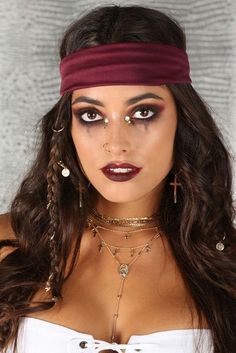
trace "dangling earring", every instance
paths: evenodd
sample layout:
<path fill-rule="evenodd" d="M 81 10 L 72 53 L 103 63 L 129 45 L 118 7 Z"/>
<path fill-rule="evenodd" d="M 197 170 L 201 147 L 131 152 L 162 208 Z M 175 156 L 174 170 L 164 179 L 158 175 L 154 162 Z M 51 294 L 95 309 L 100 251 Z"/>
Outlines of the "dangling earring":
<path fill-rule="evenodd" d="M 79 208 L 82 208 L 83 206 L 83 202 L 82 187 L 80 180 L 79 183 Z"/>
<path fill-rule="evenodd" d="M 61 172 L 62 176 L 64 177 L 68 177 L 70 174 L 70 170 L 61 162 L 63 161 L 58 161 L 57 164 L 63 168 Z"/>
<path fill-rule="evenodd" d="M 218 251 L 223 251 L 225 247 L 224 243 L 223 242 L 225 239 L 225 234 L 222 239 L 221 241 L 220 239 L 218 243 L 217 241 L 216 248 Z"/>
<path fill-rule="evenodd" d="M 174 187 L 174 202 L 176 205 L 177 201 L 177 186 L 181 186 L 181 184 L 177 182 L 177 176 L 175 173 L 174 182 L 170 182 L 169 184 Z"/>

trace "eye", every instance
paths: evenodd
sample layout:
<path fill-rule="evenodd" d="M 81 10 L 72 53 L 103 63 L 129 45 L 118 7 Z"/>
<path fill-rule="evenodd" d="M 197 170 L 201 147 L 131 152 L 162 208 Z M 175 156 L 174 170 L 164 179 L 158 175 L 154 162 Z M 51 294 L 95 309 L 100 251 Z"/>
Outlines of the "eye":
<path fill-rule="evenodd" d="M 137 106 L 130 114 L 127 114 L 133 117 L 132 118 L 136 120 L 149 121 L 155 118 L 162 111 L 163 107 L 159 107 L 147 105 Z M 75 109 L 74 112 L 75 116 L 79 118 L 80 122 L 84 124 L 88 124 L 92 123 L 94 124 L 103 121 L 103 118 L 97 110 L 93 108 L 93 109 L 84 108 L 79 110 Z"/>
<path fill-rule="evenodd" d="M 83 122 L 89 123 L 92 122 L 96 122 L 104 119 L 100 118 L 102 119 L 97 119 L 98 116 L 100 116 L 97 111 L 90 109 L 83 109 L 85 110 L 80 110 L 75 113 L 81 120 Z"/>
<path fill-rule="evenodd" d="M 135 110 L 135 114 L 133 116 L 134 118 L 139 119 L 149 119 L 155 116 L 157 112 L 153 107 L 147 106 L 142 106 L 138 108 L 140 109 Z"/>

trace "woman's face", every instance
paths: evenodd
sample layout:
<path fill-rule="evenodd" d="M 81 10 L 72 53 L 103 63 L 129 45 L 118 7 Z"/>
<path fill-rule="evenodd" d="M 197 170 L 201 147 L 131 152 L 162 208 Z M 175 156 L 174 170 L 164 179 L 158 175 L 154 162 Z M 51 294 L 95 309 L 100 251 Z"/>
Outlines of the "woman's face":
<path fill-rule="evenodd" d="M 72 121 L 71 134 L 80 161 L 88 179 L 103 199 L 117 203 L 131 202 L 148 196 L 156 198 L 160 194 L 165 183 L 165 178 L 173 166 L 173 151 L 174 141 L 177 124 L 177 115 L 176 108 L 172 94 L 166 86 L 136 86 L 115 85 L 80 89 L 73 91 L 71 104 L 72 110 Z M 126 181 L 118 181 L 110 180 L 100 169 L 112 162 L 117 163 L 128 163 L 143 169 L 136 176 Z M 133 123 L 128 124 L 124 119 L 128 115 Z M 106 116 L 109 120 L 108 126 L 103 123 Z"/>

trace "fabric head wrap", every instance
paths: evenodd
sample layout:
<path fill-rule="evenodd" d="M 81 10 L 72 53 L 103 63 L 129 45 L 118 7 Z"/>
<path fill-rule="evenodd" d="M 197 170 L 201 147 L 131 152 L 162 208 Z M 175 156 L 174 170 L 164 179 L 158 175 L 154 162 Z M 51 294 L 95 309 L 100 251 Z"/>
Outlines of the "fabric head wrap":
<path fill-rule="evenodd" d="M 121 43 L 103 44 L 87 48 L 83 48 L 63 58 L 60 65 L 61 81 L 61 87 L 60 92 L 62 96 L 66 92 L 82 88 L 109 85 L 159 85 L 169 83 L 192 83 L 191 79 L 189 75 L 190 70 L 187 52 L 172 45 L 161 44 L 153 42 L 119 42 Z"/>

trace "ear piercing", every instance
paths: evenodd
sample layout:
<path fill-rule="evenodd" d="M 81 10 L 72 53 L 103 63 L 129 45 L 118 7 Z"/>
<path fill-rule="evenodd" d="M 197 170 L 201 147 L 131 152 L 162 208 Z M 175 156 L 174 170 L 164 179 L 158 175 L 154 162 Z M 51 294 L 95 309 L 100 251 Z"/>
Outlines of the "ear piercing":
<path fill-rule="evenodd" d="M 52 131 L 56 133 L 59 133 L 63 131 L 64 130 L 64 126 L 60 127 L 62 128 L 57 129 L 54 127 L 52 127 Z"/>

